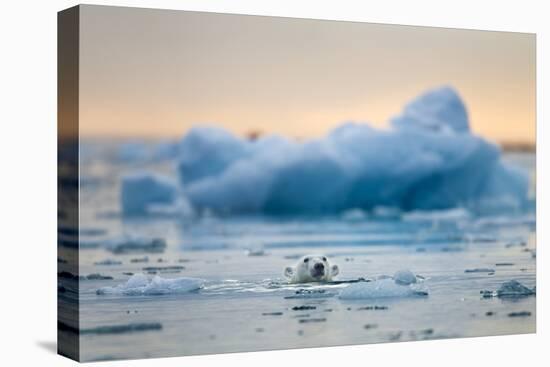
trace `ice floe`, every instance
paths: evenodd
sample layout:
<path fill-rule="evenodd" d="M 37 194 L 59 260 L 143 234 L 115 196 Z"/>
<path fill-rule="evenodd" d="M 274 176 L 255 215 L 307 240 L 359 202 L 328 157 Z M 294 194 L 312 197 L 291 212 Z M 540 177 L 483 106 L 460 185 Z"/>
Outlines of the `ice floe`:
<path fill-rule="evenodd" d="M 352 209 L 370 210 L 376 207 L 391 207 L 406 210 L 438 210 L 462 207 L 470 210 L 483 211 L 504 207 L 516 210 L 526 206 L 528 186 L 527 175 L 501 160 L 499 147 L 470 132 L 467 112 L 458 93 L 452 88 L 444 87 L 429 91 L 408 104 L 400 115 L 391 120 L 391 129 L 376 129 L 365 123 L 345 123 L 324 137 L 299 143 L 279 136 L 268 136 L 252 141 L 238 137 L 220 127 L 204 126 L 192 128 L 182 140 L 179 147 L 178 170 L 184 193 L 194 207 L 200 210 L 208 209 L 217 212 L 313 213 L 342 212 Z M 449 220 L 468 216 L 465 211 L 447 212 Z M 351 220 L 359 219 L 358 212 L 347 212 Z"/>
<path fill-rule="evenodd" d="M 519 298 L 531 296 L 536 295 L 536 288 L 531 289 L 516 280 L 512 280 L 503 283 L 499 289 L 495 291 L 483 290 L 479 292 L 483 298 L 491 298 L 495 297 L 504 298 Z"/>
<path fill-rule="evenodd" d="M 109 266 L 122 265 L 122 262 L 117 260 L 111 259 L 105 259 L 100 261 L 94 262 L 94 265 L 99 266 Z"/>
<path fill-rule="evenodd" d="M 124 235 L 119 237 L 107 240 L 103 243 L 105 248 L 110 251 L 117 254 L 124 253 L 159 253 L 164 251 L 167 245 L 165 240 L 161 238 L 157 238 L 141 237 L 128 235 Z"/>
<path fill-rule="evenodd" d="M 409 270 L 399 270 L 394 274 L 393 278 L 396 283 L 400 285 L 409 285 L 417 282 L 417 278 L 416 275 Z"/>
<path fill-rule="evenodd" d="M 257 247 L 255 248 L 250 248 L 245 250 L 245 252 L 246 256 L 253 257 L 260 256 L 264 256 L 268 255 L 268 254 L 263 247 Z"/>
<path fill-rule="evenodd" d="M 350 300 L 371 299 L 382 298 L 405 297 L 424 296 L 428 296 L 428 290 L 424 283 L 418 280 L 416 275 L 408 270 L 402 270 L 395 273 L 394 277 L 384 277 L 368 282 L 358 282 L 350 285 L 340 291 L 339 298 L 345 300 Z"/>
<path fill-rule="evenodd" d="M 79 276 L 67 271 L 62 271 L 58 273 L 58 279 L 77 280 L 112 280 L 113 278 L 112 276 L 104 275 L 98 273 L 94 273 L 86 275 L 81 275 Z"/>
<path fill-rule="evenodd" d="M 90 328 L 79 328 L 60 321 L 58 323 L 58 329 L 61 331 L 84 335 L 94 334 L 98 335 L 113 334 L 122 334 L 157 330 L 161 330 L 163 325 L 157 322 L 147 323 L 135 323 L 119 325 L 111 325 L 101 326 Z"/>
<path fill-rule="evenodd" d="M 467 269 L 463 272 L 468 273 L 494 273 L 495 271 L 494 269 L 488 268 L 475 268 L 471 269 Z"/>
<path fill-rule="evenodd" d="M 534 289 L 530 289 L 519 282 L 514 280 L 503 283 L 497 291 L 497 297 L 518 297 L 533 295 L 536 293 Z"/>
<path fill-rule="evenodd" d="M 184 277 L 169 279 L 163 278 L 159 276 L 155 276 L 150 280 L 145 274 L 134 274 L 127 282 L 113 287 L 103 287 L 98 289 L 96 293 L 99 295 L 160 295 L 185 293 L 199 289 L 203 286 L 204 282 L 202 279 Z"/>

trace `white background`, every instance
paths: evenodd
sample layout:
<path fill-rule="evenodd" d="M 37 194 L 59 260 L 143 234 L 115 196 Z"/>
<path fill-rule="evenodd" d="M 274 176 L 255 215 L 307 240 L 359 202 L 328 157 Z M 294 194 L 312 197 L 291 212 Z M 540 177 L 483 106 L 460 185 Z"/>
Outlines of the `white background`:
<path fill-rule="evenodd" d="M 13 1 L 0 4 L 0 244 L 2 248 L 0 260 L 0 365 L 66 366 L 76 364 L 55 354 L 56 326 L 56 11 L 78 4 L 72 1 Z M 544 1 L 433 0 L 373 1 L 289 1 L 283 0 L 157 1 L 94 1 L 103 4 L 284 16 L 418 25 L 529 32 L 537 32 L 538 118 L 538 256 L 537 335 L 530 335 L 326 348 L 284 351 L 114 362 L 103 364 L 118 366 L 192 366 L 222 365 L 229 366 L 293 366 L 299 364 L 321 366 L 351 365 L 476 366 L 547 366 L 550 342 L 549 307 L 547 290 L 549 273 L 545 266 L 549 229 L 548 170 L 543 167 L 549 155 L 548 127 L 543 124 L 549 112 L 550 23 Z M 514 85 L 509 85 L 510 93 L 514 93 Z"/>

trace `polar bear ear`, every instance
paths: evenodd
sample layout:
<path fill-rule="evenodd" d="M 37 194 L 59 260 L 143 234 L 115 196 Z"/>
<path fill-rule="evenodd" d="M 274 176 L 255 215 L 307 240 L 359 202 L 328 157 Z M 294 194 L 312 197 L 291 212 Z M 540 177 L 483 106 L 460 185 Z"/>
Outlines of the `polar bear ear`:
<path fill-rule="evenodd" d="M 284 271 L 284 276 L 288 278 L 291 278 L 294 274 L 294 269 L 291 267 L 286 267 Z"/>
<path fill-rule="evenodd" d="M 335 276 L 339 274 L 339 269 L 337 265 L 333 265 L 331 268 L 331 276 Z"/>

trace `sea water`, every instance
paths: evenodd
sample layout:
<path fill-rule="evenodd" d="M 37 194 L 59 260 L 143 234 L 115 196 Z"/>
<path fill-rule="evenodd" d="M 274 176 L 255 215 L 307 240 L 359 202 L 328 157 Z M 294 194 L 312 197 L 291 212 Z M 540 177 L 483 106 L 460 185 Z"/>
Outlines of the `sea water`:
<path fill-rule="evenodd" d="M 518 212 L 503 211 L 480 216 L 461 208 L 442 211 L 396 213 L 392 210 L 358 211 L 328 215 L 276 216 L 258 215 L 214 215 L 186 216 L 179 212 L 163 211 L 145 216 L 124 216 L 121 212 L 120 188 L 122 175 L 144 168 L 161 174 L 174 169 L 170 163 L 155 162 L 146 167 L 132 162 L 84 161 L 81 171 L 80 275 L 101 274 L 80 281 L 80 351 L 82 361 L 171 356 L 359 344 L 444 338 L 530 333 L 535 331 L 535 296 L 504 298 L 483 296 L 482 291 L 496 291 L 505 281 L 516 280 L 530 288 L 536 287 L 535 209 Z M 344 289 L 361 283 L 288 284 L 283 275 L 284 268 L 295 264 L 301 256 L 310 253 L 326 255 L 340 270 L 337 281 L 380 280 L 404 268 L 416 274 L 427 292 L 423 297 L 400 292 L 394 297 L 373 297 L 354 299 L 339 296 Z M 522 168 L 531 175 L 531 195 L 534 195 L 534 154 L 503 154 L 506 162 Z M 127 251 L 116 251 L 113 244 L 129 238 L 140 239 L 141 243 L 161 239 L 160 246 L 133 248 Z M 105 292 L 101 290 L 127 287 L 133 277 L 136 287 L 149 287 L 149 292 Z M 155 292 L 157 286 L 165 290 Z"/>

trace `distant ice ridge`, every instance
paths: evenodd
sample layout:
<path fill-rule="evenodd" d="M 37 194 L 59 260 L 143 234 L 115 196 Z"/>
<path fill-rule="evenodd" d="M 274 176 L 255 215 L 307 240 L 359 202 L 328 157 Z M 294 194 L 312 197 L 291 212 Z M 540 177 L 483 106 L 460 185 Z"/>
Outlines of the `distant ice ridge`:
<path fill-rule="evenodd" d="M 471 133 L 466 108 L 456 91 L 448 86 L 426 92 L 408 104 L 400 115 L 392 119 L 390 129 L 376 129 L 365 123 L 345 123 L 322 138 L 299 143 L 276 135 L 267 136 L 254 141 L 242 139 L 221 128 L 209 126 L 193 128 L 182 140 L 179 147 L 178 170 L 184 193 L 195 208 L 201 210 L 208 209 L 216 212 L 311 213 L 338 212 L 356 208 L 369 210 L 376 207 L 396 207 L 405 210 L 435 210 L 459 207 L 475 210 L 487 210 L 503 207 L 520 210 L 527 201 L 528 181 L 526 174 L 502 162 L 497 146 Z"/>
<path fill-rule="evenodd" d="M 160 295 L 185 293 L 199 289 L 203 286 L 204 281 L 200 279 L 194 278 L 183 277 L 171 279 L 167 279 L 156 276 L 149 280 L 147 276 L 143 274 L 135 274 L 125 283 L 112 287 L 105 287 L 98 289 L 96 293 L 99 295 Z"/>

